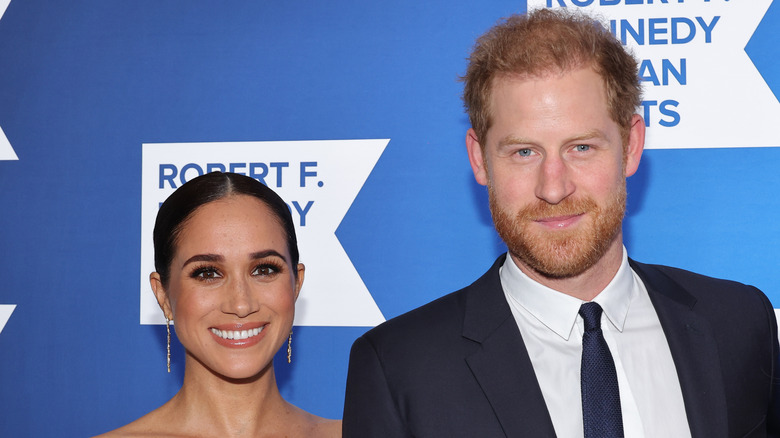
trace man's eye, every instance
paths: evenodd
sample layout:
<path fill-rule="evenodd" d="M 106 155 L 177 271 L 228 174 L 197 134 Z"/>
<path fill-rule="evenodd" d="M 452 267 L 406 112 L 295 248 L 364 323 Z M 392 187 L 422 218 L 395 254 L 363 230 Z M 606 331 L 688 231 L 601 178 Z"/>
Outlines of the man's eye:
<path fill-rule="evenodd" d="M 517 154 L 522 157 L 527 157 L 531 156 L 533 152 L 529 149 L 521 149 L 517 151 Z"/>
<path fill-rule="evenodd" d="M 576 150 L 580 152 L 584 152 L 589 150 L 591 146 L 587 145 L 581 144 L 575 147 Z"/>

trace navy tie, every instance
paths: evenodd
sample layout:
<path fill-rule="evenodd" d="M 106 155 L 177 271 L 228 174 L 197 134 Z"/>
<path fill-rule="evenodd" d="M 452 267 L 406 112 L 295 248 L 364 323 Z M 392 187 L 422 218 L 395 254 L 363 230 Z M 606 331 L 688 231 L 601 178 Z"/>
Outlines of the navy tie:
<path fill-rule="evenodd" d="M 582 305 L 579 312 L 584 321 L 583 348 L 581 370 L 581 389 L 585 438 L 624 437 L 618 382 L 614 363 L 600 326 L 602 308 L 596 302 L 589 302 Z"/>

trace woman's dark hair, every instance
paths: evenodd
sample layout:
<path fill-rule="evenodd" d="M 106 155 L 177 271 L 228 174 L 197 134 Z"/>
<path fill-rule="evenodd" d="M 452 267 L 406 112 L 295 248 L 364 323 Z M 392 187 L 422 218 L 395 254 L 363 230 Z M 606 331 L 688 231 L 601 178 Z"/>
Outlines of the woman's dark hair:
<path fill-rule="evenodd" d="M 160 277 L 163 286 L 168 286 L 170 267 L 176 248 L 178 238 L 185 223 L 200 206 L 233 195 L 246 195 L 254 197 L 269 207 L 285 231 L 293 272 L 297 276 L 297 266 L 299 258 L 296 235 L 290 210 L 283 200 L 272 190 L 254 178 L 234 173 L 211 172 L 197 177 L 184 184 L 165 200 L 158 212 L 153 233 L 155 256 L 155 268 Z"/>

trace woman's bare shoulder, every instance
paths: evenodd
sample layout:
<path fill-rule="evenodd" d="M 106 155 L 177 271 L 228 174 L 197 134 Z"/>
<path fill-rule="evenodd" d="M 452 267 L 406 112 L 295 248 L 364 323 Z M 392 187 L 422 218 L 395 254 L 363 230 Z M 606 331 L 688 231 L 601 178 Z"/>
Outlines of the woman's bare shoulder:
<path fill-rule="evenodd" d="M 342 421 L 340 420 L 321 419 L 322 421 L 317 425 L 316 430 L 316 435 L 313 436 L 327 438 L 340 438 L 342 435 Z"/>
<path fill-rule="evenodd" d="M 141 437 L 161 436 L 160 431 L 149 427 L 139 427 L 138 420 L 134 422 L 119 428 L 97 436 L 94 438 L 108 438 Z"/>
<path fill-rule="evenodd" d="M 186 437 L 193 436 L 186 433 L 184 425 L 174 426 L 177 422 L 166 416 L 165 412 L 161 412 L 162 407 L 118 429 L 106 433 L 94 438 L 134 438 L 157 437 Z M 292 417 L 283 426 L 277 425 L 269 428 L 278 432 L 284 432 L 287 436 L 312 438 L 341 438 L 342 420 L 326 419 L 293 407 Z"/>
<path fill-rule="evenodd" d="M 165 421 L 161 412 L 161 407 L 128 424 L 119 428 L 98 436 L 94 438 L 113 438 L 158 437 L 164 436 L 171 437 L 184 436 L 174 432 L 170 427 L 170 424 Z"/>
<path fill-rule="evenodd" d="M 317 416 L 308 412 L 303 411 L 305 420 L 303 421 L 307 426 L 308 431 L 304 436 L 318 438 L 341 438 L 341 420 L 331 420 Z"/>

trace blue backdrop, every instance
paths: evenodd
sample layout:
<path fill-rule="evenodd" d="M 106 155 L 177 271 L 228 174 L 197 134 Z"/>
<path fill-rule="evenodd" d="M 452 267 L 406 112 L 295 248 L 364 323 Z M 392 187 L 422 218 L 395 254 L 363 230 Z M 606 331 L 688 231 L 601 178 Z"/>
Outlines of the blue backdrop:
<path fill-rule="evenodd" d="M 142 145 L 146 143 L 391 139 L 335 233 L 384 317 L 390 318 L 472 282 L 505 250 L 492 227 L 484 188 L 474 183 L 462 140 L 469 125 L 460 100 L 461 86 L 457 81 L 475 38 L 506 14 L 525 11 L 526 1 L 425 1 L 372 2 L 136 1 L 76 0 L 72 1 L 12 0 L 0 22 L 0 126 L 19 160 L 0 160 L 0 305 L 16 305 L 0 335 L 0 436 L 88 436 L 114 429 L 168 401 L 181 384 L 184 355 L 179 343 L 174 343 L 173 374 L 165 373 L 165 326 L 139 324 Z M 629 211 L 624 230 L 630 255 L 639 261 L 667 264 L 757 285 L 780 308 L 780 286 L 774 277 L 780 250 L 779 147 L 734 147 L 646 150 L 639 172 L 629 180 Z M 283 395 L 294 404 L 324 417 L 341 418 L 349 347 L 368 327 L 307 327 L 296 327 L 292 366 L 278 354 L 276 366 Z M 779 45 L 780 5 L 770 7 L 745 50 L 775 96 L 780 89 Z"/>

